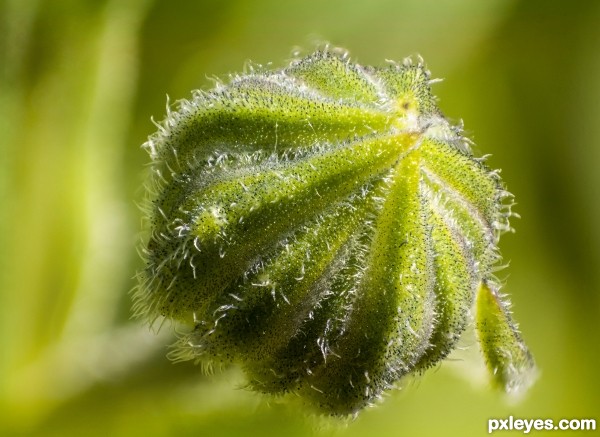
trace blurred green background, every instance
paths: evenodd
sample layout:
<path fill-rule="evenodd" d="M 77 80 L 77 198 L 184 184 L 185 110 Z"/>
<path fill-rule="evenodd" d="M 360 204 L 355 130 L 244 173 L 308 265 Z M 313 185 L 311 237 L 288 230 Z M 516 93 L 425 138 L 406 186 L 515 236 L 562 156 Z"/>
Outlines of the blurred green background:
<path fill-rule="evenodd" d="M 359 436 L 477 436 L 486 434 L 488 418 L 600 418 L 600 1 L 414 0 L 199 0 L 2 0 L 0 8 L 0 435 L 90 435 L 305 436 L 312 435 Z M 456 121 L 462 118 L 480 153 L 493 153 L 489 165 L 503 169 L 503 178 L 517 199 L 516 235 L 505 235 L 500 245 L 511 267 L 501 273 L 523 333 L 542 371 L 538 382 L 520 403 L 510 403 L 480 382 L 475 359 L 458 356 L 389 395 L 382 405 L 364 412 L 354 422 L 337 425 L 307 417 L 286 402 L 261 398 L 238 388 L 243 378 L 234 368 L 209 377 L 191 363 L 172 364 L 164 357 L 174 334 L 168 325 L 157 336 L 131 318 L 129 290 L 136 284 L 133 276 L 142 263 L 135 250 L 140 236 L 140 203 L 148 158 L 140 146 L 155 129 L 149 117 L 163 118 L 167 93 L 173 100 L 189 97 L 191 89 L 211 87 L 211 78 L 242 70 L 245 60 L 282 67 L 297 45 L 309 52 L 322 40 L 346 47 L 357 62 L 370 65 L 419 53 L 425 58 L 434 76 L 446 79 L 434 89 L 447 116 Z"/>

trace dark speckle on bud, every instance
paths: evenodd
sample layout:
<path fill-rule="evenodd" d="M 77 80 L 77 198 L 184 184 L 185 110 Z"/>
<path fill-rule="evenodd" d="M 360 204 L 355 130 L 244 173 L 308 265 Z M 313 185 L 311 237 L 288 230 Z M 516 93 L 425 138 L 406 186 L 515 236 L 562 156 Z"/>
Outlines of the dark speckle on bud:
<path fill-rule="evenodd" d="M 472 319 L 470 315 L 477 300 L 476 322 L 483 353 L 497 385 L 509 392 L 528 386 L 534 365 L 501 297 L 492 272 L 499 259 L 497 243 L 501 233 L 509 229 L 510 199 L 497 174 L 473 154 L 459 127 L 451 125 L 440 112 L 430 89 L 430 74 L 421 62 L 406 61 L 380 68 L 359 66 L 335 51 L 325 50 L 294 61 L 281 70 L 250 72 L 208 91 L 195 91 L 191 100 L 180 101 L 145 144 L 153 162 L 147 202 L 150 230 L 142 251 L 146 262 L 135 296 L 135 313 L 152 324 L 158 319 L 171 319 L 187 327 L 172 355 L 176 359 L 189 359 L 207 363 L 239 363 L 245 370 L 250 388 L 263 393 L 296 393 L 323 414 L 352 415 L 373 402 L 406 375 L 422 372 L 447 357 Z"/>

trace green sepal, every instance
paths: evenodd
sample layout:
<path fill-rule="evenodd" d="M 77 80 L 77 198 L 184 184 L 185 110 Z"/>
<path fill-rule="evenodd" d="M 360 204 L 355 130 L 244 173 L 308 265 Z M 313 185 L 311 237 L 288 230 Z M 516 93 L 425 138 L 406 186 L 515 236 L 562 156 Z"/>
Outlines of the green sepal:
<path fill-rule="evenodd" d="M 533 357 L 525 344 L 508 308 L 508 304 L 499 293 L 497 286 L 484 281 L 479 288 L 476 305 L 476 328 L 478 335 L 480 347 L 491 375 L 491 379 L 494 386 L 511 394 L 518 394 L 527 389 L 534 382 L 536 375 L 536 367 Z"/>

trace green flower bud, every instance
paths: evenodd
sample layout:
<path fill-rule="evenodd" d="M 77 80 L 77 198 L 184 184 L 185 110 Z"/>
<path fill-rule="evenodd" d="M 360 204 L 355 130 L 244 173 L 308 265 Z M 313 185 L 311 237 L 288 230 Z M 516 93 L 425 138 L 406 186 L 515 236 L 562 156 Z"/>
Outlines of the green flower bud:
<path fill-rule="evenodd" d="M 497 174 L 472 155 L 468 140 L 443 117 L 430 90 L 431 76 L 422 63 L 407 61 L 381 68 L 359 66 L 342 55 L 326 50 L 292 62 L 286 69 L 245 73 L 207 92 L 196 91 L 191 100 L 180 101 L 145 145 L 152 158 L 152 179 L 148 185 L 151 232 L 143 250 L 146 263 L 135 297 L 135 310 L 152 324 L 158 319 L 171 319 L 190 327 L 177 345 L 172 357 L 210 363 L 241 363 L 252 388 L 263 393 L 296 393 L 325 413 L 339 415 L 355 413 L 381 396 L 404 376 L 427 369 L 449 355 L 468 324 L 478 289 L 477 322 L 483 352 L 498 384 L 509 391 L 526 385 L 534 363 L 498 295 L 492 271 L 499 258 L 497 243 L 501 233 L 509 229 L 510 199 Z"/>

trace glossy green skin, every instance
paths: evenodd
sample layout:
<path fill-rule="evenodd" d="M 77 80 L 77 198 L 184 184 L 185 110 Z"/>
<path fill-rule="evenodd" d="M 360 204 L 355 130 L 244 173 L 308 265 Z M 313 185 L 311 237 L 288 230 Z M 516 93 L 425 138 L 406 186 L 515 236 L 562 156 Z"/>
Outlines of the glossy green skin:
<path fill-rule="evenodd" d="M 430 75 L 422 64 L 405 63 L 384 68 L 363 67 L 349 62 L 344 56 L 323 51 L 292 62 L 286 69 L 241 75 L 209 92 L 197 92 L 191 101 L 182 101 L 146 144 L 153 160 L 153 179 L 149 186 L 151 235 L 143 250 L 147 262 L 136 296 L 136 311 L 153 322 L 164 317 L 193 327 L 181 340 L 173 357 L 213 363 L 241 362 L 252 388 L 265 393 L 297 393 L 323 413 L 339 415 L 356 413 L 407 374 L 427 369 L 448 355 L 467 325 L 480 283 L 493 283 L 491 268 L 498 259 L 496 244 L 501 231 L 509 229 L 510 208 L 502 202 L 507 195 L 496 174 L 473 156 L 459 129 L 450 125 L 438 110 L 430 90 Z M 525 348 L 503 306 L 479 304 L 478 326 L 484 326 L 483 353 L 493 369 L 513 365 L 498 348 Z M 494 338 L 489 327 L 503 335 Z M 534 367 L 530 355 L 525 367 Z"/>

